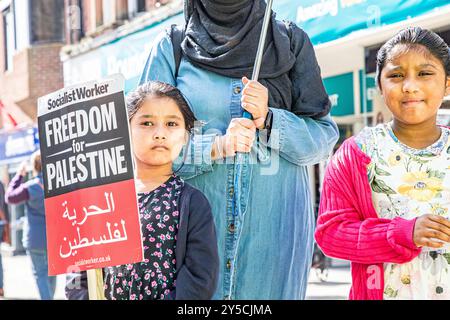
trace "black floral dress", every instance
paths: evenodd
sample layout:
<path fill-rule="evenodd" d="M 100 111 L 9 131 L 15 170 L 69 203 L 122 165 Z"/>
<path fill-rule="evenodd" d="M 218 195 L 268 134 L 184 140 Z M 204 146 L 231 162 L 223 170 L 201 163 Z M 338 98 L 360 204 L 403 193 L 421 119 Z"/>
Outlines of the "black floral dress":
<path fill-rule="evenodd" d="M 164 299 L 176 287 L 176 280 L 175 276 L 176 266 L 175 251 L 179 220 L 178 202 L 183 185 L 182 179 L 174 175 L 170 179 L 153 191 L 138 194 L 138 199 L 144 248 L 144 262 L 105 268 L 105 294 L 107 300 L 151 300 Z"/>

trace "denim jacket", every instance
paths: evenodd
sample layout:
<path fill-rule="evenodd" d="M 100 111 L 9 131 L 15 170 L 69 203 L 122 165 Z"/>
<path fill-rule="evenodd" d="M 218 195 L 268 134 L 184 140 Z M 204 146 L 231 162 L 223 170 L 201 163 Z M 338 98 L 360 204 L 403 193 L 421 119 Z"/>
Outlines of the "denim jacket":
<path fill-rule="evenodd" d="M 240 79 L 225 77 L 196 67 L 183 57 L 180 65 L 177 79 L 174 78 L 175 66 L 172 44 L 169 34 L 165 31 L 155 40 L 140 80 L 141 84 L 151 80 L 157 80 L 177 86 L 187 99 L 197 119 L 201 121 L 202 127 L 196 131 L 184 156 L 187 160 L 178 174 L 205 194 L 211 204 L 217 232 L 220 263 L 219 285 L 212 299 L 304 299 L 313 249 L 313 236 L 315 220 L 309 187 L 308 165 L 316 164 L 328 156 L 338 138 L 338 128 L 329 115 L 316 120 L 295 115 L 287 110 L 272 108 L 273 116 L 272 130 L 269 139 L 264 139 L 264 134 L 260 134 L 260 142 L 254 145 L 248 162 L 243 165 L 242 182 L 240 193 L 240 214 L 237 214 L 234 198 L 234 164 L 231 159 L 211 161 L 211 148 L 216 135 L 224 135 L 232 118 L 242 117 L 243 110 L 240 102 L 243 85 Z M 315 60 L 316 65 L 305 69 L 306 72 L 321 72 Z M 313 89 L 328 99 L 322 85 L 322 90 Z M 308 83 L 302 83 L 307 90 Z M 297 78 L 301 80 L 301 74 L 297 74 Z"/>

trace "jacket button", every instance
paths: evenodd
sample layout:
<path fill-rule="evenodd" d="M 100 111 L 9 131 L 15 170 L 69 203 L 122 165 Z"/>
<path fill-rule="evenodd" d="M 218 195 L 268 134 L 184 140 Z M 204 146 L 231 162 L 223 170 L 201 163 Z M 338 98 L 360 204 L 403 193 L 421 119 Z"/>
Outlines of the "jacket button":
<path fill-rule="evenodd" d="M 234 88 L 234 93 L 237 94 L 241 93 L 241 89 L 242 90 L 240 86 L 238 86 Z"/>
<path fill-rule="evenodd" d="M 231 262 L 229 258 L 226 265 L 227 269 L 231 269 Z"/>
<path fill-rule="evenodd" d="M 229 190 L 229 193 L 230 197 L 233 197 L 234 193 L 234 189 L 232 186 Z"/>
<path fill-rule="evenodd" d="M 235 225 L 232 223 L 231 223 L 228 228 L 228 229 L 230 233 L 234 233 L 235 231 Z"/>

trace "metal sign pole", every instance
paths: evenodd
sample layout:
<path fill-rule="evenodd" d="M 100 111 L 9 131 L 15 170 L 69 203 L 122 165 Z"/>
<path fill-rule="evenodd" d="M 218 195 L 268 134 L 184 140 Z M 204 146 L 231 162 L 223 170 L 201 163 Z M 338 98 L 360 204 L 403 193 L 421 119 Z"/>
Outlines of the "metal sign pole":
<path fill-rule="evenodd" d="M 270 22 L 272 7 L 273 0 L 268 0 L 265 13 L 260 37 L 252 75 L 252 80 L 258 80 L 262 61 L 268 28 Z M 234 179 L 235 177 L 234 185 L 235 195 L 235 209 L 237 210 L 236 214 L 240 213 L 240 185 L 242 173 L 242 165 L 246 159 L 249 155 L 245 153 L 238 152 L 236 156 L 235 161 L 236 161 L 235 172 Z M 244 110 L 243 117 L 248 119 L 252 119 L 251 114 Z"/>

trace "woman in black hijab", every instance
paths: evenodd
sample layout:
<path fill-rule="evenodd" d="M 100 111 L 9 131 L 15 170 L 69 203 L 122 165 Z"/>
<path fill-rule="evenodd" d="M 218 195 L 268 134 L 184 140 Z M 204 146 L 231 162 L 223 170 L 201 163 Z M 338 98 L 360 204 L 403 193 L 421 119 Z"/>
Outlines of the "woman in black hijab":
<path fill-rule="evenodd" d="M 185 161 L 180 171 L 181 175 L 205 194 L 211 204 L 218 236 L 219 255 L 221 260 L 219 283 L 214 299 L 304 299 L 313 249 L 314 214 L 310 191 L 307 166 L 317 163 L 327 157 L 338 138 L 337 127 L 329 115 L 330 102 L 324 89 L 313 47 L 306 33 L 294 24 L 277 21 L 273 12 L 265 45 L 259 81 L 250 81 L 262 26 L 266 3 L 262 0 L 185 0 L 185 35 L 181 45 L 182 60 L 177 69 L 174 53 L 180 48 L 173 47 L 170 30 L 162 35 L 155 41 L 141 78 L 141 83 L 152 80 L 164 81 L 176 86 L 183 92 L 196 116 L 202 123 L 185 151 Z M 242 180 L 239 190 L 235 190 L 235 152 L 250 153 L 250 162 L 242 164 Z M 253 120 L 242 118 L 244 109 L 253 115 Z M 258 129 L 259 141 L 255 142 Z"/>

